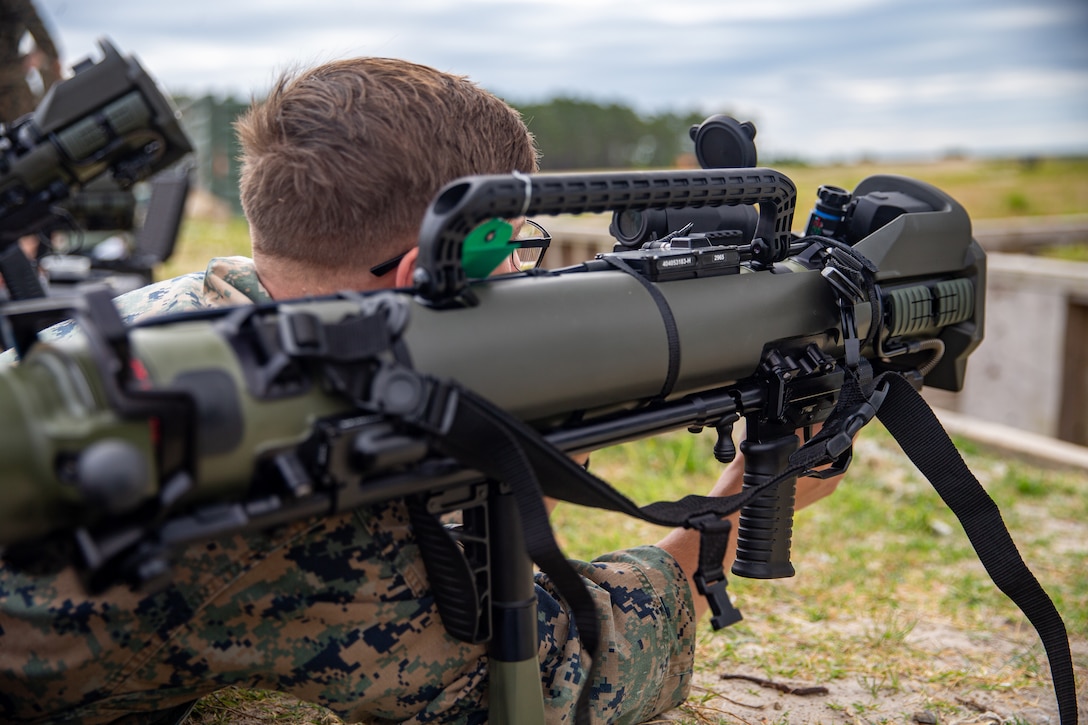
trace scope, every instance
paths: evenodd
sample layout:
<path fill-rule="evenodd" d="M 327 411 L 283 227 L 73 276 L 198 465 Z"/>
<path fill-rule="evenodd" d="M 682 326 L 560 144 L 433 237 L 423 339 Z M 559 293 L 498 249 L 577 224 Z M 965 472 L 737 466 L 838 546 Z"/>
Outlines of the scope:
<path fill-rule="evenodd" d="M 614 213 L 608 230 L 618 243 L 616 249 L 638 249 L 649 243 L 660 240 L 672 233 L 705 233 L 735 230 L 739 232 L 737 244 L 749 243 L 754 237 L 758 219 L 758 212 L 751 205 L 671 209 L 626 210 Z M 740 122 L 731 117 L 719 114 L 709 117 L 701 123 L 690 127 L 689 134 L 694 144 L 696 157 L 703 169 L 720 168 L 751 168 L 757 166 L 757 153 L 754 141 L 757 127 L 751 122 Z"/>

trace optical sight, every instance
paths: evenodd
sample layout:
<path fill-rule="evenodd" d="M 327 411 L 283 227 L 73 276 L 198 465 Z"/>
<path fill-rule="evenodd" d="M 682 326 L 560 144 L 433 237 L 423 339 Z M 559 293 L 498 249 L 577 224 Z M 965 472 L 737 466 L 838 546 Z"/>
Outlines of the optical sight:
<path fill-rule="evenodd" d="M 638 249 L 649 243 L 660 240 L 673 232 L 704 233 L 737 230 L 737 244 L 746 244 L 754 238 L 759 213 L 749 205 L 659 210 L 630 210 L 614 213 L 608 232 L 618 241 L 616 249 Z M 756 128 L 752 122 L 740 122 L 726 115 L 713 115 L 700 124 L 689 127 L 689 134 L 695 146 L 696 157 L 703 169 L 720 168 L 750 168 L 757 166 L 757 154 L 754 142 Z"/>

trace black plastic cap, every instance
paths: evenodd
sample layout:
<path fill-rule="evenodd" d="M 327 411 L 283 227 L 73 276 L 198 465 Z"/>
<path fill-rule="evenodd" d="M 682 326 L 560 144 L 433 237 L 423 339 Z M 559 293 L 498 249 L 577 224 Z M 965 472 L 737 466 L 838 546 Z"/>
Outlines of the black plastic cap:
<path fill-rule="evenodd" d="M 851 194 L 846 190 L 836 186 L 828 185 L 821 185 L 818 190 L 817 195 L 821 203 L 833 208 L 840 209 L 846 206 L 851 199 Z"/>
<path fill-rule="evenodd" d="M 689 133 L 695 145 L 695 153 L 701 167 L 705 169 L 718 168 L 742 168 L 755 167 L 757 163 L 757 154 L 754 142 L 756 127 L 750 122 L 739 122 L 734 118 L 723 115 L 713 115 L 700 124 L 690 128 Z"/>

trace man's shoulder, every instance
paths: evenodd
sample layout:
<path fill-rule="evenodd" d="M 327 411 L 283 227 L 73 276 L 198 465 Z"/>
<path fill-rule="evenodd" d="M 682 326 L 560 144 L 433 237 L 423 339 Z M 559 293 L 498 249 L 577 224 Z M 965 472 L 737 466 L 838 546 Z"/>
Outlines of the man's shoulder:
<path fill-rule="evenodd" d="M 114 298 L 114 303 L 125 323 L 131 323 L 150 317 L 189 311 L 202 308 L 202 293 L 204 285 L 205 272 L 197 272 L 183 275 L 149 285 Z"/>
<path fill-rule="evenodd" d="M 183 275 L 156 283 L 128 292 L 113 299 L 114 304 L 126 325 L 151 317 L 189 311 L 202 308 L 200 300 L 205 272 L 198 272 Z M 45 342 L 56 342 L 69 339 L 78 334 L 79 326 L 73 318 L 54 325 L 38 333 L 38 340 Z M 14 361 L 14 350 L 4 352 L 5 357 L 4 362 Z"/>
<path fill-rule="evenodd" d="M 217 257 L 210 261 L 206 271 L 183 275 L 138 289 L 115 298 L 115 305 L 126 323 L 131 323 L 148 318 L 216 307 L 248 304 L 267 301 L 271 299 L 260 284 L 253 261 L 249 257 Z"/>
<path fill-rule="evenodd" d="M 261 283 L 253 260 L 244 256 L 216 257 L 210 261 L 205 273 L 204 286 L 207 305 L 231 305 L 268 302 L 272 299 Z"/>
<path fill-rule="evenodd" d="M 268 302 L 272 299 L 261 284 L 253 261 L 245 256 L 213 258 L 205 271 L 184 274 L 131 291 L 114 298 L 113 302 L 125 324 L 129 325 L 151 318 L 219 307 Z M 39 333 L 39 340 L 51 342 L 68 339 L 78 332 L 78 326 L 73 319 L 57 324 Z M 14 362 L 14 351 L 6 351 L 0 358 L 0 364 Z"/>

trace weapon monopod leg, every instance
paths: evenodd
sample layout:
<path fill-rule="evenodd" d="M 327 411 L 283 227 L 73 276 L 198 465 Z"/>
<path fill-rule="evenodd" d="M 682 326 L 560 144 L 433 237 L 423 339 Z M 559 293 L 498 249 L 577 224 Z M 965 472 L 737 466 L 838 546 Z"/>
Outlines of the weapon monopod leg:
<path fill-rule="evenodd" d="M 521 520 L 513 494 L 500 491 L 499 484 L 492 482 L 488 506 L 489 516 L 493 635 L 490 649 L 489 692 L 489 721 L 498 725 L 544 724 L 543 702 L 539 664 L 537 655 L 538 643 L 536 598 L 531 561 L 526 550 Z"/>

